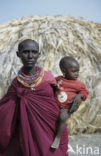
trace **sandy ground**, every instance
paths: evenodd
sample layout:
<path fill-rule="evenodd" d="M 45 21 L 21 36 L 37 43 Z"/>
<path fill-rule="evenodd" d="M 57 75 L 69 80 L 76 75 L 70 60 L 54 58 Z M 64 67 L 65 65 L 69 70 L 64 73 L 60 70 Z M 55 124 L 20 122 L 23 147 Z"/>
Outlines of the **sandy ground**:
<path fill-rule="evenodd" d="M 69 144 L 68 148 L 69 156 L 101 156 L 101 134 L 92 134 L 90 135 L 86 135 L 70 136 L 69 139 Z"/>

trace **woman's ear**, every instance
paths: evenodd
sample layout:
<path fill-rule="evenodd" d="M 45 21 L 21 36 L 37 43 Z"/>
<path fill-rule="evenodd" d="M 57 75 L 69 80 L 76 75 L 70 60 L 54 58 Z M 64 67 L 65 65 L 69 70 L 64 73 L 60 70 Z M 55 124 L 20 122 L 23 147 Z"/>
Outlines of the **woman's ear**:
<path fill-rule="evenodd" d="M 20 57 L 19 51 L 16 51 L 17 58 L 18 57 Z"/>
<path fill-rule="evenodd" d="M 41 53 L 38 51 L 38 58 L 39 58 Z"/>
<path fill-rule="evenodd" d="M 39 57 L 41 54 L 41 52 L 39 52 Z"/>

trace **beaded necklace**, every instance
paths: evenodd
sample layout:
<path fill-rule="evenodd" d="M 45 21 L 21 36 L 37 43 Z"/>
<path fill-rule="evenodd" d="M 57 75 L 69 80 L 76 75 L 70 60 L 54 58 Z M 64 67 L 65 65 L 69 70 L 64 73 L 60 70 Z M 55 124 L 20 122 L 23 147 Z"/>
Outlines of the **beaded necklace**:
<path fill-rule="evenodd" d="M 22 72 L 22 67 L 18 72 L 18 73 L 17 77 L 18 81 L 26 87 L 28 87 L 32 89 L 33 91 L 35 88 L 35 87 L 39 86 L 40 82 L 41 84 L 44 78 L 45 72 L 41 69 L 43 68 L 37 67 L 36 66 L 37 70 L 34 74 L 30 76 L 26 75 Z"/>

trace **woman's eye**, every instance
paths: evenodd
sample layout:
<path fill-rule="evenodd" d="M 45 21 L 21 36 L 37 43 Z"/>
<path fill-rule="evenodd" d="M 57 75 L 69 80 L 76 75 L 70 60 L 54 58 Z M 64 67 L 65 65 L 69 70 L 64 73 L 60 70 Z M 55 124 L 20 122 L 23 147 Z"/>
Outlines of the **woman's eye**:
<path fill-rule="evenodd" d="M 33 54 L 37 54 L 39 52 L 35 51 L 32 51 Z"/>
<path fill-rule="evenodd" d="M 33 51 L 35 50 L 29 51 L 30 50 L 25 50 L 24 49 L 23 54 L 28 54 L 37 55 L 38 53 L 38 51 Z"/>
<path fill-rule="evenodd" d="M 26 54 L 29 52 L 26 50 L 24 50 L 23 53 Z"/>

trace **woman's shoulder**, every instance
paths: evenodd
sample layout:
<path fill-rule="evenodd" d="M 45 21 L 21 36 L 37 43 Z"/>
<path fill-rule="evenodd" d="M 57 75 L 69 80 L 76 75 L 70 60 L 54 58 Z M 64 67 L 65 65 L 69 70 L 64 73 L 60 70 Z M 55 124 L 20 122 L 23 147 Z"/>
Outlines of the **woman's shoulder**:
<path fill-rule="evenodd" d="M 45 81 L 51 84 L 56 85 L 56 81 L 55 78 L 52 73 L 48 71 L 44 71 L 45 73 L 44 81 Z"/>
<path fill-rule="evenodd" d="M 63 79 L 63 76 L 61 75 L 57 76 L 55 78 L 57 81 Z"/>
<path fill-rule="evenodd" d="M 18 83 L 17 76 L 12 80 L 11 84 L 17 84 Z"/>
<path fill-rule="evenodd" d="M 10 86 L 16 88 L 20 85 L 17 79 L 17 75 L 12 81 Z"/>
<path fill-rule="evenodd" d="M 46 76 L 49 77 L 54 77 L 52 73 L 46 70 L 44 70 Z"/>

